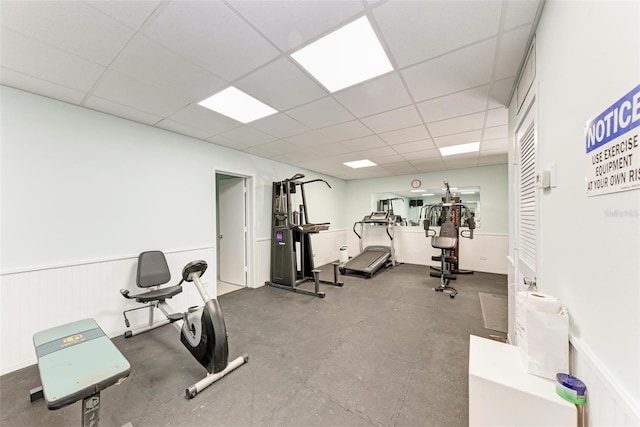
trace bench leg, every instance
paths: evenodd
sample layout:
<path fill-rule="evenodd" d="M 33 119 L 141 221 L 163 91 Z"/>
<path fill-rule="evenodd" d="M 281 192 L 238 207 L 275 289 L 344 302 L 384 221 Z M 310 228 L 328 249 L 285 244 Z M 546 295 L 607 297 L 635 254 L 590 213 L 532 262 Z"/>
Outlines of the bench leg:
<path fill-rule="evenodd" d="M 90 396 L 83 399 L 82 404 L 82 427 L 89 427 L 98 426 L 99 422 L 100 395 L 100 391 L 95 394 Z"/>
<path fill-rule="evenodd" d="M 33 404 L 36 400 L 43 399 L 44 397 L 43 390 L 42 386 L 39 386 L 35 388 L 30 390 L 30 400 Z"/>

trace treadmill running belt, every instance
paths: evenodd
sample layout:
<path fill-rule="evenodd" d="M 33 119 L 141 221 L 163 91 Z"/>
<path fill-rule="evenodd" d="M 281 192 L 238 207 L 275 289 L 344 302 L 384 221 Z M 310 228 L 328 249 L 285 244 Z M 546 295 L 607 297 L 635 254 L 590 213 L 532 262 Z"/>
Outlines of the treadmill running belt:
<path fill-rule="evenodd" d="M 389 255 L 389 253 L 384 251 L 366 251 L 361 253 L 355 257 L 345 265 L 346 269 L 357 271 L 361 271 L 367 268 L 381 257 L 386 255 L 386 259 Z"/>

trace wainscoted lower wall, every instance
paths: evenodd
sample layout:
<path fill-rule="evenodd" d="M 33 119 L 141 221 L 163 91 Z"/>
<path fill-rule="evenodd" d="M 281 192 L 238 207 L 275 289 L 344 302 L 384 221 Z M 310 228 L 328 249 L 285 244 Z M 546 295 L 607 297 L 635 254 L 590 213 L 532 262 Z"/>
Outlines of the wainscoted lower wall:
<path fill-rule="evenodd" d="M 312 235 L 311 239 L 315 266 L 321 266 L 335 261 L 339 259 L 339 247 L 346 243 L 346 236 L 347 230 L 342 229 L 340 230 L 328 230 Z M 253 287 L 263 286 L 270 278 L 270 262 L 271 242 L 270 238 L 256 239 L 255 246 L 255 280 Z"/>
<path fill-rule="evenodd" d="M 122 297 L 119 290 L 123 288 L 138 293 L 135 283 L 137 260 L 137 255 L 109 260 L 102 260 L 74 265 L 51 266 L 23 271 L 4 272 L 0 278 L 0 304 L 2 308 L 0 319 L 3 344 L 0 350 L 0 375 L 37 363 L 31 338 L 33 334 L 44 329 L 88 317 L 94 318 L 109 337 L 121 334 L 126 329 L 121 311 L 141 305 L 133 300 L 128 300 Z M 216 260 L 213 247 L 165 253 L 172 275 L 171 284 L 178 284 L 183 266 L 191 261 L 201 259 L 209 261 L 209 267 L 202 279 L 211 297 L 216 295 L 216 266 L 209 260 Z M 180 310 L 190 306 L 203 304 L 194 286 L 184 282 L 182 293 L 172 298 L 171 305 Z M 144 324 L 148 319 L 148 310 L 138 310 L 128 314 L 132 327 Z M 162 318 L 162 314 L 157 312 L 157 318 Z M 28 316 L 28 321 L 23 320 Z"/>
<path fill-rule="evenodd" d="M 485 234 L 475 233 L 473 239 L 464 238 L 460 240 L 459 248 L 460 252 L 460 269 L 501 274 L 507 274 L 508 234 Z M 431 260 L 432 256 L 440 255 L 440 251 L 430 246 L 430 238 L 426 238 L 424 232 L 410 229 L 404 230 L 396 228 L 394 235 L 396 258 L 397 262 L 425 265 L 437 266 L 440 262 Z M 373 245 L 390 245 L 383 228 L 376 230 L 365 230 L 364 246 Z M 349 255 L 354 256 L 359 253 L 359 245 L 357 236 L 350 230 L 347 237 L 349 248 Z"/>
<path fill-rule="evenodd" d="M 255 273 L 254 275 L 255 281 L 251 287 L 257 287 L 264 286 L 266 281 L 270 280 L 270 262 L 271 240 L 270 238 L 256 239 L 254 255 L 255 253 Z"/>
<path fill-rule="evenodd" d="M 612 376 L 608 373 L 606 367 L 584 344 L 578 337 L 570 336 L 570 369 L 571 373 L 582 380 L 587 387 L 587 405 L 586 409 L 588 426 L 611 426 L 632 427 L 640 426 L 640 408 L 633 404 L 632 399 L 612 380 Z"/>

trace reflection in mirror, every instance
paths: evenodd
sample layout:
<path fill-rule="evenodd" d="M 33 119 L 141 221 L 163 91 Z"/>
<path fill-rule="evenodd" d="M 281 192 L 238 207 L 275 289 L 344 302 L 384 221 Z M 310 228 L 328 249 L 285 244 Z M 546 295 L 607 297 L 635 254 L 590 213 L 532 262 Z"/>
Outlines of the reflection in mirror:
<path fill-rule="evenodd" d="M 398 217 L 396 225 L 422 227 L 430 206 L 442 202 L 445 192 L 444 188 L 433 188 L 417 191 L 397 191 L 372 194 L 372 210 L 379 211 L 389 211 Z M 476 228 L 480 228 L 480 186 L 457 187 L 451 186 L 452 196 L 459 198 L 461 203 L 467 206 L 476 222 Z M 440 208 L 433 208 L 430 217 L 432 226 L 440 225 L 442 213 Z M 462 219 L 464 216 L 465 212 L 462 212 Z M 466 223 L 461 225 L 466 228 Z"/>

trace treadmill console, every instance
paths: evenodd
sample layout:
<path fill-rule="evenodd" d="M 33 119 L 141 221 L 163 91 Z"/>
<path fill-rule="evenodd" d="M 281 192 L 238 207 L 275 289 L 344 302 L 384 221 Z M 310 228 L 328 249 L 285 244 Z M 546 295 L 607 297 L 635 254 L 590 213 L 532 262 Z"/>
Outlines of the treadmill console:
<path fill-rule="evenodd" d="M 381 212 L 372 212 L 368 217 L 367 215 L 366 219 L 376 221 L 385 221 L 389 219 L 389 213 L 384 211 L 379 211 Z"/>

